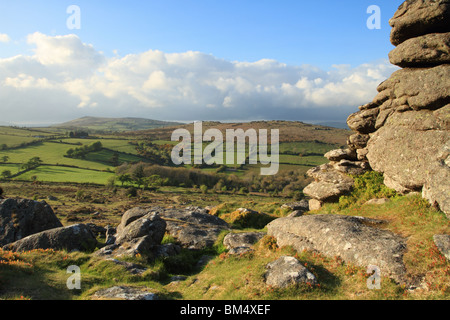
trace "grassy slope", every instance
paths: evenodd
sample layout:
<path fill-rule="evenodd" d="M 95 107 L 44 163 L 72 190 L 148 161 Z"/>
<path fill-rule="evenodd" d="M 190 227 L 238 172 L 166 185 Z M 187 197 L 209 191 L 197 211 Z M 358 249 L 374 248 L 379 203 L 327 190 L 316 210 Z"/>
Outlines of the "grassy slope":
<path fill-rule="evenodd" d="M 107 131 L 116 132 L 140 130 L 144 130 L 169 126 L 178 124 L 178 123 L 139 118 L 112 118 L 90 117 L 85 117 L 77 119 L 68 122 L 52 126 L 52 128 L 65 129 L 67 130 L 82 129 L 94 131 Z"/>
<path fill-rule="evenodd" d="M 291 247 L 277 248 L 269 237 L 264 238 L 256 247 L 256 251 L 252 254 L 236 257 L 228 255 L 220 243 L 225 234 L 220 239 L 214 249 L 201 252 L 183 252 L 181 256 L 150 263 L 140 257 L 128 260 L 150 268 L 142 275 L 132 275 L 110 261 L 99 261 L 87 253 L 48 252 L 36 251 L 23 254 L 0 252 L 3 262 L 0 266 L 0 298 L 13 299 L 27 298 L 36 299 L 88 299 L 98 289 L 120 284 L 146 287 L 168 299 L 258 299 L 397 299 L 450 299 L 450 264 L 437 250 L 432 241 L 433 234 L 450 233 L 450 224 L 443 213 L 432 208 L 419 196 L 396 196 L 388 203 L 379 206 L 354 204 L 344 209 L 335 204 L 326 205 L 322 210 L 307 214 L 332 214 L 355 215 L 389 220 L 389 224 L 384 227 L 406 237 L 409 249 L 403 258 L 411 278 L 418 276 L 424 277 L 427 288 L 410 291 L 388 279 L 383 277 L 381 281 L 381 290 L 369 290 L 366 285 L 368 275 L 365 269 L 344 263 L 339 259 L 310 252 L 295 252 Z M 240 207 L 245 207 L 279 216 L 288 213 L 279 209 L 283 202 L 280 198 L 219 194 L 186 193 L 186 189 L 166 189 L 159 193 L 142 193 L 141 199 L 152 198 L 152 205 L 176 204 L 181 205 L 219 205 L 217 214 L 224 217 L 230 212 Z M 296 257 L 316 275 L 320 282 L 319 286 L 298 285 L 285 290 L 275 289 L 265 285 L 263 280 L 264 266 L 282 255 L 291 255 Z M 94 218 L 88 215 L 78 215 L 83 223 L 90 221 L 103 225 L 115 221 L 112 225 L 119 223 L 120 217 L 111 212 L 123 212 L 126 208 L 138 205 L 125 198 L 97 189 L 85 189 L 88 194 L 96 192 L 95 197 L 105 196 L 109 200 L 103 205 L 79 203 L 59 188 L 55 187 L 54 194 L 61 199 L 50 203 L 57 208 L 58 215 L 64 220 L 68 210 L 81 206 L 92 206 L 92 210 L 100 210 L 102 218 Z M 82 289 L 71 291 L 64 286 L 67 279 L 66 267 L 73 264 L 80 266 L 82 273 Z M 198 269 L 191 267 L 204 253 L 214 257 L 205 267 Z M 171 275 L 187 275 L 187 280 L 170 284 Z M 234 233 L 254 229 L 235 229 Z M 22 188 L 18 192 L 33 192 Z M 43 189 L 34 189 L 38 193 L 43 193 Z M 15 190 L 12 185 L 7 190 Z M 63 222 L 70 225 L 75 222 Z"/>

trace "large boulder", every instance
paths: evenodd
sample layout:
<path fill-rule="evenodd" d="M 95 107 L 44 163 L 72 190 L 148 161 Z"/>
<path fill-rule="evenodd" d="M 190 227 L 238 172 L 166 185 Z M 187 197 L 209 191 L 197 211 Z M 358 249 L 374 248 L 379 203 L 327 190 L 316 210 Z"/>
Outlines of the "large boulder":
<path fill-rule="evenodd" d="M 450 32 L 445 33 L 437 33 L 429 34 L 407 40 L 401 44 L 389 53 L 389 58 L 391 63 L 404 68 L 407 67 L 427 67 L 435 65 L 450 63 Z"/>
<path fill-rule="evenodd" d="M 0 200 L 0 246 L 2 246 L 16 241 L 35 233 L 54 228 L 62 227 L 62 225 L 50 206 L 45 201 L 41 202 L 24 199 L 6 199 L 4 200 Z"/>
<path fill-rule="evenodd" d="M 403 255 L 406 250 L 405 240 L 400 236 L 378 226 L 385 221 L 338 215 L 311 215 L 295 218 L 279 218 L 267 225 L 268 234 L 275 237 L 279 246 L 291 246 L 298 251 L 308 250 L 317 251 L 329 257 L 339 257 L 346 262 L 365 267 L 372 265 L 379 266 L 383 276 L 389 276 L 396 280 L 401 281 L 406 271 L 403 261 Z"/>
<path fill-rule="evenodd" d="M 391 33 L 391 43 L 396 46 L 409 39 L 431 33 L 441 33 L 450 31 L 450 24 L 447 22 L 450 21 L 450 0 L 408 0 L 401 4 L 396 12 L 389 22 L 392 28 Z"/>
<path fill-rule="evenodd" d="M 116 237 L 116 244 L 122 244 L 128 241 L 142 237 L 146 237 L 146 241 L 150 245 L 156 245 L 160 244 L 164 236 L 166 228 L 166 222 L 160 217 L 158 213 L 149 213 L 138 219 L 134 220 L 130 223 L 125 225 L 125 227 L 116 229 L 118 230 Z"/>
<path fill-rule="evenodd" d="M 165 220 L 160 217 L 159 213 L 152 208 L 144 208 L 138 207 L 127 211 L 123 215 L 120 223 L 116 229 L 116 235 L 108 237 L 108 242 L 106 246 L 95 252 L 95 256 L 106 257 L 123 257 L 140 255 L 144 255 L 150 258 L 156 258 L 160 256 L 164 256 L 168 251 L 165 245 L 160 245 L 165 234 L 167 225 Z"/>
<path fill-rule="evenodd" d="M 18 251 L 27 251 L 37 249 L 48 249 L 74 251 L 91 251 L 95 249 L 97 245 L 97 240 L 88 226 L 84 224 L 77 224 L 72 226 L 56 228 L 40 232 L 26 237 L 13 243 L 3 246 L 3 250 Z"/>

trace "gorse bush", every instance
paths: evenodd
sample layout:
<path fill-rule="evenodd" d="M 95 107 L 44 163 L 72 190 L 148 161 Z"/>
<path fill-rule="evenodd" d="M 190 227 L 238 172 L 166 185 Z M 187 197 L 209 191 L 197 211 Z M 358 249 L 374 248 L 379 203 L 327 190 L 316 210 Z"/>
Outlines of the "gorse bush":
<path fill-rule="evenodd" d="M 395 196 L 398 194 L 394 190 L 389 188 L 384 185 L 384 179 L 382 174 L 375 171 L 370 171 L 358 176 L 354 176 L 354 186 L 352 191 L 350 195 L 346 196 L 341 196 L 339 200 L 339 207 L 342 209 L 350 206 L 356 204 L 362 204 L 367 201 L 371 199 L 378 198 L 390 198 Z"/>

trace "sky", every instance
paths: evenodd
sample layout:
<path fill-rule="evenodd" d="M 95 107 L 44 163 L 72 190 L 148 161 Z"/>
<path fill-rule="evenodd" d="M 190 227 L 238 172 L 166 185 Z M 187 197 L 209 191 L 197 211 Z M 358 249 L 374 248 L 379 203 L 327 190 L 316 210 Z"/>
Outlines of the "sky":
<path fill-rule="evenodd" d="M 0 124 L 43 125 L 68 121 L 82 116 L 131 117 L 178 121 L 212 120 L 227 121 L 278 120 L 323 121 L 343 121 L 361 105 L 371 101 L 376 93 L 376 87 L 398 69 L 388 62 L 388 52 L 394 48 L 389 41 L 390 28 L 388 21 L 403 1 L 383 0 L 326 0 L 320 1 L 288 0 L 151 0 L 144 1 L 100 0 L 48 0 L 8 1 L 0 0 Z M 380 20 L 379 28 L 369 28 L 367 22 L 376 22 Z M 371 5 L 378 6 L 380 15 L 368 10 Z"/>

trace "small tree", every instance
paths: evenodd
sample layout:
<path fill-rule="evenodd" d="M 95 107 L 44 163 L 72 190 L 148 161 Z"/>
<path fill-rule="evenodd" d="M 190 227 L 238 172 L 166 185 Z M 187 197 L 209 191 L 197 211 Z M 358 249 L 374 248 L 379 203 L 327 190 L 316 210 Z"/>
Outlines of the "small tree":
<path fill-rule="evenodd" d="M 30 159 L 29 158 L 28 162 L 22 165 L 22 168 L 26 170 L 30 170 L 36 168 L 41 164 L 44 162 L 39 158 L 41 157 L 34 157 Z"/>
<path fill-rule="evenodd" d="M 9 179 L 12 175 L 11 171 L 9 170 L 4 170 L 3 172 L 2 170 L 1 177 L 5 180 Z"/>
<path fill-rule="evenodd" d="M 119 165 L 119 153 L 115 152 L 111 158 L 111 162 L 114 167 L 120 166 Z"/>
<path fill-rule="evenodd" d="M 10 157 L 6 155 L 2 157 L 2 162 L 4 163 L 8 162 L 9 158 Z"/>
<path fill-rule="evenodd" d="M 114 176 L 110 176 L 112 177 L 108 178 L 106 185 L 107 188 L 112 189 L 115 187 L 116 177 Z"/>
<path fill-rule="evenodd" d="M 133 181 L 137 184 L 139 188 L 144 184 L 144 178 L 145 176 L 144 169 L 143 165 L 139 165 L 133 170 L 132 177 Z"/>
<path fill-rule="evenodd" d="M 206 185 L 202 185 L 201 184 L 200 189 L 202 193 L 202 194 L 206 194 L 208 191 L 208 187 Z"/>

